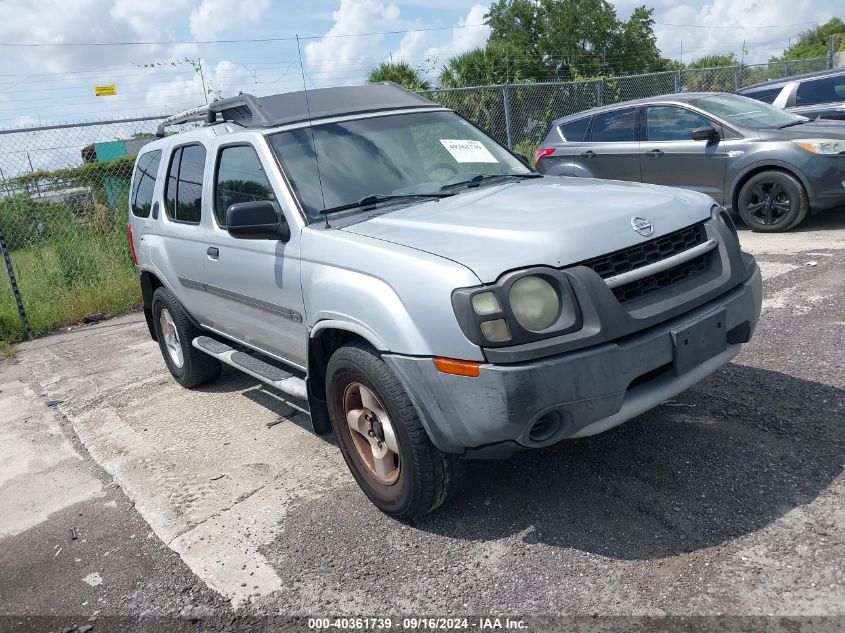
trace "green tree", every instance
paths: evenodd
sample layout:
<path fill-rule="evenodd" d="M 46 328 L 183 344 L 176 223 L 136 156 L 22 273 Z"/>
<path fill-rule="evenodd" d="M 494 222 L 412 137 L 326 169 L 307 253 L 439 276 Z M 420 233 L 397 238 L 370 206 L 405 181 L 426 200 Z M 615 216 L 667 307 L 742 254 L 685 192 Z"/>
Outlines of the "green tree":
<path fill-rule="evenodd" d="M 836 51 L 845 50 L 845 22 L 838 17 L 834 17 L 824 24 L 804 32 L 799 36 L 798 40 L 784 51 L 780 57 L 772 57 L 772 62 L 823 57 L 827 55 L 831 47 Z"/>
<path fill-rule="evenodd" d="M 636 8 L 628 20 L 620 20 L 613 5 L 607 0 L 495 0 L 486 15 L 487 23 L 491 28 L 490 41 L 512 47 L 519 51 L 521 57 L 542 64 L 546 78 L 570 79 L 610 74 L 635 74 L 666 69 L 666 62 L 660 54 L 653 29 L 653 10 L 642 6 Z"/>
<path fill-rule="evenodd" d="M 509 82 L 513 83 L 543 79 L 544 71 L 543 64 L 523 54 L 513 45 L 492 41 L 485 45 L 450 58 L 440 71 L 440 86 L 451 88 L 469 86 L 497 85 Z"/>
<path fill-rule="evenodd" d="M 707 55 L 697 59 L 687 64 L 686 67 L 692 69 L 700 69 L 719 68 L 729 66 L 738 66 L 740 63 L 735 54 L 731 53 L 729 54 L 721 54 Z"/>
<path fill-rule="evenodd" d="M 430 89 L 430 84 L 422 75 L 419 69 L 415 68 L 404 61 L 388 62 L 386 61 L 371 69 L 368 75 L 367 82 L 372 83 L 387 81 L 391 81 L 400 85 L 406 89 L 413 92 L 417 92 Z"/>

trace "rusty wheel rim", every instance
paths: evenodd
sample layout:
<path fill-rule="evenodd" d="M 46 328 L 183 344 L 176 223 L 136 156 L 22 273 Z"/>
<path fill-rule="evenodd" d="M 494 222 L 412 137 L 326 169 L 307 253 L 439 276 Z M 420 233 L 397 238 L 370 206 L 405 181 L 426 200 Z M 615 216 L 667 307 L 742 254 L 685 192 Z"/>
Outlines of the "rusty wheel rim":
<path fill-rule="evenodd" d="M 359 456 L 371 475 L 384 485 L 392 485 L 398 480 L 400 469 L 399 449 L 394 428 L 384 407 L 372 390 L 360 383 L 354 382 L 347 386 L 344 395 L 344 410 L 352 442 Z"/>

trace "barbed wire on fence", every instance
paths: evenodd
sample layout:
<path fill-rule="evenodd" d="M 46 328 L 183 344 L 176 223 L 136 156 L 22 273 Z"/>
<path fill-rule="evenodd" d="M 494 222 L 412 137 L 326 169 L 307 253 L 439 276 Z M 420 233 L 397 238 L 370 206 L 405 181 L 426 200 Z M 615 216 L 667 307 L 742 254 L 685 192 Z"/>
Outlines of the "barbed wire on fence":
<path fill-rule="evenodd" d="M 126 235 L 129 184 L 135 156 L 143 145 L 154 138 L 155 126 L 164 115 L 94 122 L 0 129 L 0 228 L 5 261 L 17 279 L 17 296 L 8 275 L 0 274 L 0 340 L 13 341 L 25 336 L 24 311 L 35 335 L 98 314 L 117 314 L 131 309 L 139 304 L 140 295 Z M 552 120 L 597 106 L 668 93 L 690 91 L 731 91 L 766 80 L 830 67 L 831 59 L 827 58 L 703 69 L 683 69 L 632 76 L 598 78 L 580 81 L 556 81 L 436 89 L 420 93 L 467 118 L 502 143 L 526 156 L 531 156 Z"/>

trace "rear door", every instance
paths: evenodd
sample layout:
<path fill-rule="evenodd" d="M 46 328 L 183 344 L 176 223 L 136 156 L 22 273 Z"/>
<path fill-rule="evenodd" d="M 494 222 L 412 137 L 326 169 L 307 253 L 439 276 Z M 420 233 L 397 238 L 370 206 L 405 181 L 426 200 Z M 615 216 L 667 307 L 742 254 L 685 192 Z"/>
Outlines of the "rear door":
<path fill-rule="evenodd" d="M 306 365 L 306 333 L 300 275 L 300 236 L 294 214 L 299 212 L 289 206 L 281 194 L 282 180 L 278 177 L 274 159 L 263 138 L 250 135 L 220 137 L 214 147 L 214 176 L 210 180 L 210 196 L 213 203 L 213 214 L 207 224 L 204 253 L 209 308 L 208 325 L 227 335 L 302 367 Z M 231 204 L 269 199 L 284 212 L 291 229 L 291 238 L 287 243 L 277 240 L 235 239 L 226 232 L 226 211 Z"/>
<path fill-rule="evenodd" d="M 141 154 L 136 162 L 130 186 L 130 209 L 129 224 L 131 228 L 130 236 L 133 241 L 132 245 L 142 265 L 146 260 L 148 255 L 147 243 L 145 236 L 149 229 L 153 220 L 152 216 L 154 207 L 157 216 L 160 204 L 155 200 L 156 184 L 161 163 L 162 149 L 155 149 Z"/>
<path fill-rule="evenodd" d="M 644 125 L 644 139 L 641 144 L 641 170 L 643 182 L 680 187 L 706 193 L 722 204 L 724 197 L 727 150 L 724 141 L 720 138 L 714 141 L 696 141 L 692 139 L 692 131 L 698 128 L 712 126 L 721 131 L 721 125 L 689 109 L 674 105 L 652 105 L 643 107 Z"/>
<path fill-rule="evenodd" d="M 201 320 L 207 299 L 202 289 L 204 278 L 204 230 L 201 223 L 203 215 L 203 178 L 207 153 L 205 145 L 199 141 L 187 141 L 174 147 L 169 155 L 163 183 L 163 208 L 159 213 L 154 204 L 150 218 L 158 214 L 150 229 L 158 234 L 155 244 L 151 249 L 151 258 L 155 267 L 162 271 L 167 282 L 190 313 Z"/>
<path fill-rule="evenodd" d="M 639 142 L 636 135 L 636 108 L 630 107 L 594 115 L 586 136 L 586 141 L 573 147 L 574 175 L 599 178 L 640 182 Z"/>

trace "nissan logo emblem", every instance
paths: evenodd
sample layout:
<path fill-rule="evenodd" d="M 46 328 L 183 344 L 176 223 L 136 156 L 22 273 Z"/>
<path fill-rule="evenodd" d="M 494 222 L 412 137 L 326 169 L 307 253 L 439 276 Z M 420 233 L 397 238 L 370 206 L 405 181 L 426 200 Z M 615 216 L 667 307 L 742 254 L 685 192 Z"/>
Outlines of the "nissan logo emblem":
<path fill-rule="evenodd" d="M 654 227 L 650 221 L 645 218 L 637 216 L 631 217 L 631 225 L 634 231 L 644 237 L 650 237 L 654 231 Z"/>

